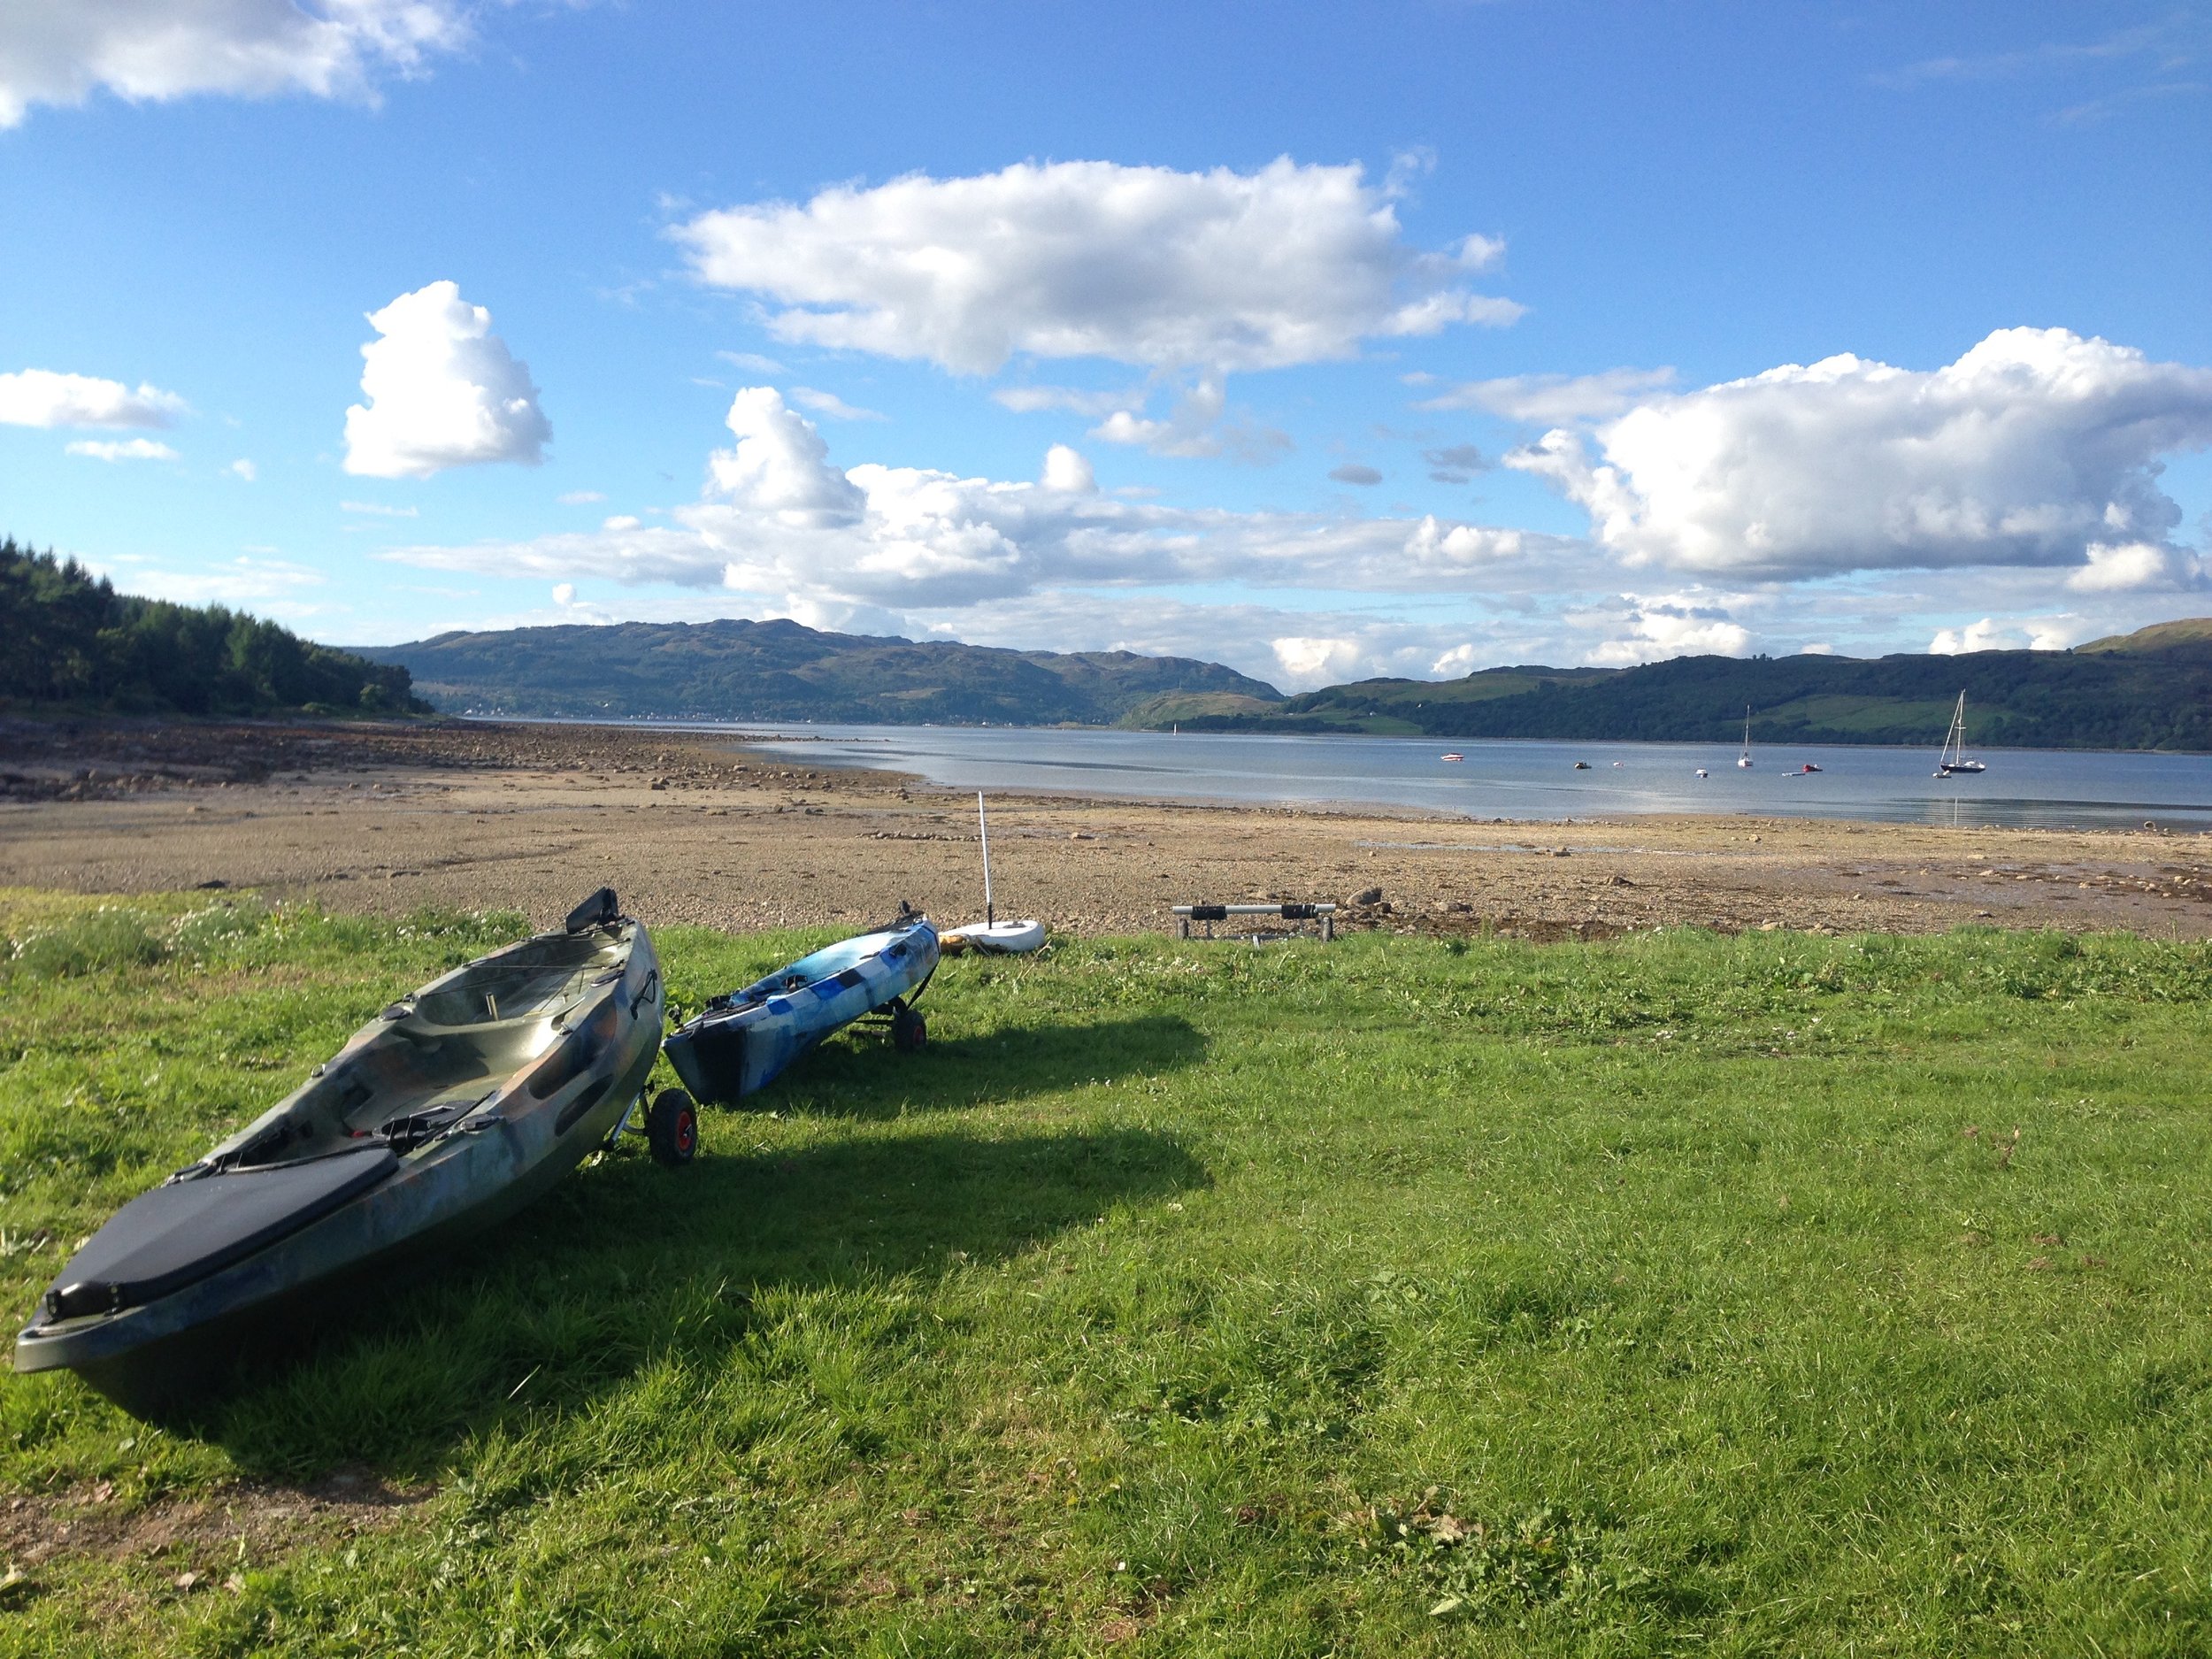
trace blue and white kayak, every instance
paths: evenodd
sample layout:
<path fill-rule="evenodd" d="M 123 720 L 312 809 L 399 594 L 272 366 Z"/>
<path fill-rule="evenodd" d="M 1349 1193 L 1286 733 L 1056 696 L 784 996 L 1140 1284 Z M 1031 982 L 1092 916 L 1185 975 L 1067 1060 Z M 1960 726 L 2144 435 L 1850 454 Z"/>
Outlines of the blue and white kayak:
<path fill-rule="evenodd" d="M 883 931 L 849 938 L 794 962 L 735 993 L 712 999 L 706 1010 L 666 1035 L 663 1050 L 688 1089 L 701 1102 L 733 1105 L 765 1086 L 823 1041 L 860 1018 L 889 1009 L 895 1047 L 906 1053 L 922 1048 L 926 1033 L 922 1016 L 909 1004 L 933 975 L 940 957 L 939 934 L 926 918 L 917 917 Z"/>

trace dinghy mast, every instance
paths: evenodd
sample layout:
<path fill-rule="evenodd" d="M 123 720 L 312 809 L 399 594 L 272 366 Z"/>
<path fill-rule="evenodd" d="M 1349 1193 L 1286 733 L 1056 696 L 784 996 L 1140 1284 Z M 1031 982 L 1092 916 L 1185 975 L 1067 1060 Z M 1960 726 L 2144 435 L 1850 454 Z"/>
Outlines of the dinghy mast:
<path fill-rule="evenodd" d="M 979 790 L 978 794 L 979 815 L 984 878 L 986 891 L 987 927 L 995 923 L 995 910 L 993 902 L 988 849 L 987 827 L 984 793 Z"/>

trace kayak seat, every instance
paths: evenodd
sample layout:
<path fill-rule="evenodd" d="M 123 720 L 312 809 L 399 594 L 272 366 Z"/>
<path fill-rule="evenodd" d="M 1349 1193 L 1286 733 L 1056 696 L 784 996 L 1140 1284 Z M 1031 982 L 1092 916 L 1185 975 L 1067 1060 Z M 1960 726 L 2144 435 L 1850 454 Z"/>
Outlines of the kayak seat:
<path fill-rule="evenodd" d="M 42 1300 L 49 1321 L 113 1311 L 157 1299 L 230 1265 L 328 1213 L 389 1175 L 399 1164 L 392 1150 L 380 1146 L 351 1149 L 294 1164 L 204 1175 L 158 1187 L 126 1204 L 76 1255 Z"/>

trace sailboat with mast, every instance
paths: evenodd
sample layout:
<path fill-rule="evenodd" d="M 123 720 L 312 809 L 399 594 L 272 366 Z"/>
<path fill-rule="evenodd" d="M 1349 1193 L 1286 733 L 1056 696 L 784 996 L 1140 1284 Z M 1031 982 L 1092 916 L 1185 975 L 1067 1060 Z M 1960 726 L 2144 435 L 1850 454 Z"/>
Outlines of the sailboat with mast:
<path fill-rule="evenodd" d="M 1749 745 L 1749 738 L 1752 713 L 1750 706 L 1747 706 L 1742 751 L 1736 764 L 1740 769 L 1751 769 L 1754 764 Z"/>
<path fill-rule="evenodd" d="M 1987 770 L 1981 760 L 1965 755 L 1963 748 L 1963 718 L 1964 694 L 1962 690 L 1939 757 L 1937 770 L 1933 775 L 1939 778 L 1962 774 L 1980 774 Z"/>

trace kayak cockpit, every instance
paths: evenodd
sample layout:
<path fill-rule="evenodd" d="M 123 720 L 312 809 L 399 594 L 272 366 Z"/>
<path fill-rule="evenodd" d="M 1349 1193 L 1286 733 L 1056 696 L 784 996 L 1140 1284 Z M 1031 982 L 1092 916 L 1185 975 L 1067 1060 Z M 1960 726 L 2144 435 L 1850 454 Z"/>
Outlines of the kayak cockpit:
<path fill-rule="evenodd" d="M 575 1030 L 572 1023 L 596 1002 L 609 1014 L 605 988 L 624 972 L 629 952 L 621 941 L 596 934 L 536 939 L 460 970 L 385 1010 L 383 1018 L 316 1072 L 308 1084 L 183 1174 L 255 1169 L 342 1153 L 373 1140 L 403 1155 L 428 1142 L 480 1106 L 490 1103 L 510 1079 L 526 1072 L 539 1098 L 553 1092 L 532 1069 L 556 1047 L 563 1047 L 562 1081 L 589 1063 L 614 1032 L 611 1017 L 589 1022 L 607 1031 Z"/>

